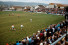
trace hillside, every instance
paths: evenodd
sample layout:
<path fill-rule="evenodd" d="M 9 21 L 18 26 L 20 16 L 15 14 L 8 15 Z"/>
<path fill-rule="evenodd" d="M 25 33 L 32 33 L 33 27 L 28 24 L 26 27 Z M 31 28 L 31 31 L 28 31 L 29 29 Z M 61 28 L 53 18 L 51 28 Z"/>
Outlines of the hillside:
<path fill-rule="evenodd" d="M 44 5 L 45 6 L 49 4 L 40 3 L 30 2 L 9 2 L 11 1 L 7 2 L 4 2 L 0 1 L 0 5 L 10 5 L 21 6 L 33 6 L 40 5 Z"/>

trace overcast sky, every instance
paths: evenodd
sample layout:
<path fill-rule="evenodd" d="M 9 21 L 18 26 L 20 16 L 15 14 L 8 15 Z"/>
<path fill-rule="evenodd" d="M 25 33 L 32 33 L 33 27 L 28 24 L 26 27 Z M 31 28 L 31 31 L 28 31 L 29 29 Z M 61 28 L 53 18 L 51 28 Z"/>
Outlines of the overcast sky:
<path fill-rule="evenodd" d="M 1 1 L 10 1 L 21 2 L 32 2 L 43 3 L 47 4 L 52 3 L 57 3 L 68 4 L 68 0 L 0 0 Z"/>

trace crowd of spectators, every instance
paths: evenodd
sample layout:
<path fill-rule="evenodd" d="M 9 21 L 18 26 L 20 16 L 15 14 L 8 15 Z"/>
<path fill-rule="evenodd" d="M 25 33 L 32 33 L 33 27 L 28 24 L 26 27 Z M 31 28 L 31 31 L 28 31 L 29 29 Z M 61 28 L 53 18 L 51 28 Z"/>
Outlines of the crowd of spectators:
<path fill-rule="evenodd" d="M 64 15 L 65 11 L 63 7 L 63 9 L 59 8 L 48 8 L 45 10 L 47 14 L 53 14 L 60 15 Z"/>
<path fill-rule="evenodd" d="M 16 41 L 16 43 L 12 44 L 15 45 L 49 45 L 56 41 L 56 40 L 65 34 L 66 34 L 66 23 L 67 22 L 63 21 L 57 24 L 52 24 L 48 27 L 46 29 L 42 29 L 40 32 L 38 29 L 37 33 L 33 33 L 33 35 L 28 37 L 27 35 L 27 37 L 22 39 L 22 41 Z M 61 42 L 61 43 L 66 40 L 62 39 L 63 40 L 59 41 L 56 45 Z M 8 45 L 12 45 L 11 43 Z M 64 44 L 65 44 L 65 43 L 64 42 Z"/>

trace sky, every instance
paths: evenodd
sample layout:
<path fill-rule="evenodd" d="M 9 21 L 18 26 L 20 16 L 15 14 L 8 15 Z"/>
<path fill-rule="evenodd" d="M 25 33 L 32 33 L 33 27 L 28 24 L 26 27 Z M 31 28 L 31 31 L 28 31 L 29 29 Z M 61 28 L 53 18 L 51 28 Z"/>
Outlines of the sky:
<path fill-rule="evenodd" d="M 51 3 L 57 3 L 68 4 L 68 0 L 0 0 L 1 1 L 9 1 L 20 2 L 31 2 L 42 3 L 48 4 Z"/>

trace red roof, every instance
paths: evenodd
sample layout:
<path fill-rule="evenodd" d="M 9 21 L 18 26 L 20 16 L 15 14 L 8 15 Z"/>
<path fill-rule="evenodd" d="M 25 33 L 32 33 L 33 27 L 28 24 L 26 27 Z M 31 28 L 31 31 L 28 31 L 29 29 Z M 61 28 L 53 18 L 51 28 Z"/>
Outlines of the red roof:
<path fill-rule="evenodd" d="M 56 3 L 51 3 L 48 5 L 55 5 L 55 4 L 59 7 L 64 7 L 68 6 L 68 4 L 64 4 Z"/>

